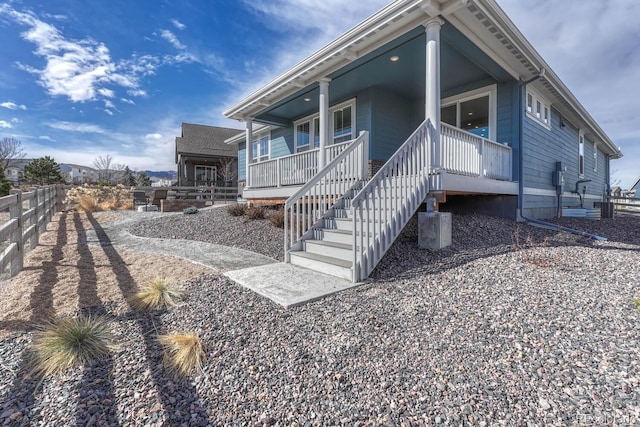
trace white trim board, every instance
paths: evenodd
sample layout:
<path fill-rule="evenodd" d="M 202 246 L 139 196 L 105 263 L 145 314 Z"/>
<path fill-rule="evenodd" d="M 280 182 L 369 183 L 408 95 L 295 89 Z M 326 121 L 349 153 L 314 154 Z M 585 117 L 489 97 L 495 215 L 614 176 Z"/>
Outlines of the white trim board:
<path fill-rule="evenodd" d="M 524 195 L 537 196 L 557 197 L 557 193 L 553 190 L 540 189 L 536 188 L 526 187 L 524 189 Z M 595 195 L 587 194 L 582 197 L 586 199 L 594 199 L 601 200 L 602 196 Z M 577 194 L 565 191 L 562 195 L 562 197 L 578 197 Z"/>

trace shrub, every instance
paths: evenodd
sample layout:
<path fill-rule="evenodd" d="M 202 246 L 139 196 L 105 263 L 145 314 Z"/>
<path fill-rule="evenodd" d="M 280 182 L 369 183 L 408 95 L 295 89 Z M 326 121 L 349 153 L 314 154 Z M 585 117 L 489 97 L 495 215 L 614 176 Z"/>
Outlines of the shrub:
<path fill-rule="evenodd" d="M 515 251 L 519 253 L 520 259 L 524 262 L 535 265 L 539 267 L 550 267 L 559 264 L 560 262 L 555 254 L 550 250 L 548 238 L 546 238 L 541 242 L 535 242 L 533 238 L 528 234 L 523 243 L 520 240 L 520 228 L 517 228 L 513 235 L 513 246 Z"/>
<path fill-rule="evenodd" d="M 106 319 L 101 317 L 92 318 L 88 316 L 86 317 L 53 319 L 42 326 L 40 331 L 36 332 L 31 348 L 33 369 L 34 372 L 44 377 L 52 375 L 67 369 L 75 365 L 85 365 L 96 359 L 104 357 L 116 348 Z"/>
<path fill-rule="evenodd" d="M 232 216 L 244 216 L 247 210 L 247 206 L 248 205 L 244 204 L 234 203 L 236 204 L 232 204 L 227 207 L 227 212 Z"/>
<path fill-rule="evenodd" d="M 105 210 L 128 209 L 132 208 L 132 198 L 130 190 L 121 185 L 106 187 L 92 187 L 85 185 L 72 188 L 67 192 L 64 204 L 68 206 L 76 204 L 81 211 L 92 212 Z M 93 198 L 93 201 L 88 200 Z"/>
<path fill-rule="evenodd" d="M 138 311 L 150 311 L 157 310 L 176 305 L 176 301 L 180 299 L 183 293 L 181 289 L 171 281 L 169 279 L 156 277 L 150 280 L 145 288 L 133 296 L 129 301 L 132 308 Z"/>
<path fill-rule="evenodd" d="M 266 207 L 262 206 L 254 206 L 250 207 L 246 210 L 245 215 L 248 219 L 252 220 L 256 220 L 263 219 L 266 217 L 268 211 Z"/>
<path fill-rule="evenodd" d="M 194 333 L 172 333 L 158 336 L 158 340 L 163 348 L 165 365 L 177 374 L 185 376 L 190 374 L 195 369 L 202 370 L 202 363 L 205 357 L 204 349 L 201 341 L 198 335 Z"/>
<path fill-rule="evenodd" d="M 87 195 L 83 195 L 78 198 L 78 210 L 82 212 L 95 212 L 99 210 L 99 206 L 96 198 Z"/>
<path fill-rule="evenodd" d="M 194 214 L 198 213 L 198 208 L 194 207 L 195 206 L 191 206 L 184 209 L 183 210 L 183 214 Z"/>
<path fill-rule="evenodd" d="M 274 211 L 269 214 L 268 219 L 271 223 L 274 226 L 280 228 L 284 228 L 285 222 L 285 213 L 284 208 L 281 208 L 280 210 Z"/>

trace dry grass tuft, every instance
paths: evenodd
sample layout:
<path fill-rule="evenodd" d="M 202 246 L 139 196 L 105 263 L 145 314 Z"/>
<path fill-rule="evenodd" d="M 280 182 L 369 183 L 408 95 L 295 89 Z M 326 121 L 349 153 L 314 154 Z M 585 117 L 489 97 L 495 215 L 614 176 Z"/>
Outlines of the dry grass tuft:
<path fill-rule="evenodd" d="M 280 228 L 284 228 L 285 222 L 285 215 L 284 208 L 282 208 L 269 214 L 268 219 L 271 223 L 274 226 Z"/>
<path fill-rule="evenodd" d="M 202 365 L 205 358 L 205 354 L 203 345 L 198 335 L 194 333 L 172 333 L 158 336 L 158 340 L 163 348 L 165 365 L 177 374 L 185 376 L 189 375 L 194 369 L 202 370 Z"/>
<path fill-rule="evenodd" d="M 96 212 L 100 210 L 99 204 L 96 198 L 84 195 L 79 197 L 77 201 L 78 203 L 78 210 L 81 212 Z"/>
<path fill-rule="evenodd" d="M 180 299 L 183 293 L 181 288 L 172 281 L 166 278 L 157 277 L 150 280 L 144 289 L 134 295 L 129 301 L 132 308 L 138 311 L 152 311 L 176 305 L 176 301 Z"/>
<path fill-rule="evenodd" d="M 244 216 L 247 209 L 247 205 L 243 204 L 235 203 L 236 204 L 232 204 L 227 207 L 227 212 L 232 216 Z"/>
<path fill-rule="evenodd" d="M 521 261 L 541 267 L 551 267 L 560 264 L 558 257 L 549 247 L 549 242 L 547 237 L 541 242 L 535 242 L 531 236 L 527 235 L 523 242 L 521 242 L 520 235 L 520 230 L 518 227 L 513 235 L 514 250 L 519 254 Z"/>
<path fill-rule="evenodd" d="M 266 207 L 262 206 L 254 206 L 250 207 L 246 210 L 245 215 L 248 219 L 252 220 L 256 220 L 265 219 L 267 214 L 268 210 Z"/>
<path fill-rule="evenodd" d="M 46 377 L 56 374 L 76 365 L 86 365 L 97 359 L 107 356 L 116 347 L 106 319 L 101 317 L 87 317 L 53 319 L 44 324 L 35 335 L 31 347 L 33 371 L 39 375 Z"/>

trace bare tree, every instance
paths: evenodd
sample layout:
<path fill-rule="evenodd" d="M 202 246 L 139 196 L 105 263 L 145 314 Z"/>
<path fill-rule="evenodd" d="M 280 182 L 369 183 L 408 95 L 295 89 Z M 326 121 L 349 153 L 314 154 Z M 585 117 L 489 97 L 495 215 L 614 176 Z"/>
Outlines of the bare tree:
<path fill-rule="evenodd" d="M 0 167 L 5 170 L 11 165 L 12 161 L 16 160 L 23 159 L 26 155 L 22 148 L 20 140 L 13 137 L 4 137 L 0 145 Z"/>
<path fill-rule="evenodd" d="M 114 163 L 112 155 L 107 155 L 104 157 L 100 156 L 93 161 L 93 166 L 98 172 L 98 180 L 100 181 L 107 182 L 111 184 L 115 184 L 119 182 L 124 174 L 125 170 L 128 167 L 124 164 L 118 163 Z"/>
<path fill-rule="evenodd" d="M 218 168 L 216 168 L 217 172 L 218 178 L 224 182 L 225 186 L 232 182 L 237 176 L 237 171 L 236 158 L 229 158 L 220 159 Z"/>

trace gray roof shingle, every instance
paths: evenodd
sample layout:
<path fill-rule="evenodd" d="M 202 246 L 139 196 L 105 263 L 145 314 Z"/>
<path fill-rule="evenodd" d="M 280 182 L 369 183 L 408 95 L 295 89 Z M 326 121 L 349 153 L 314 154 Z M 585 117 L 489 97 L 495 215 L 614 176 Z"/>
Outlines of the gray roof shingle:
<path fill-rule="evenodd" d="M 189 154 L 211 156 L 216 156 L 237 157 L 237 145 L 231 144 L 225 144 L 225 140 L 242 132 L 243 130 L 228 128 L 186 123 L 182 122 L 182 133 L 181 137 L 176 137 L 176 162 L 178 154 Z"/>

